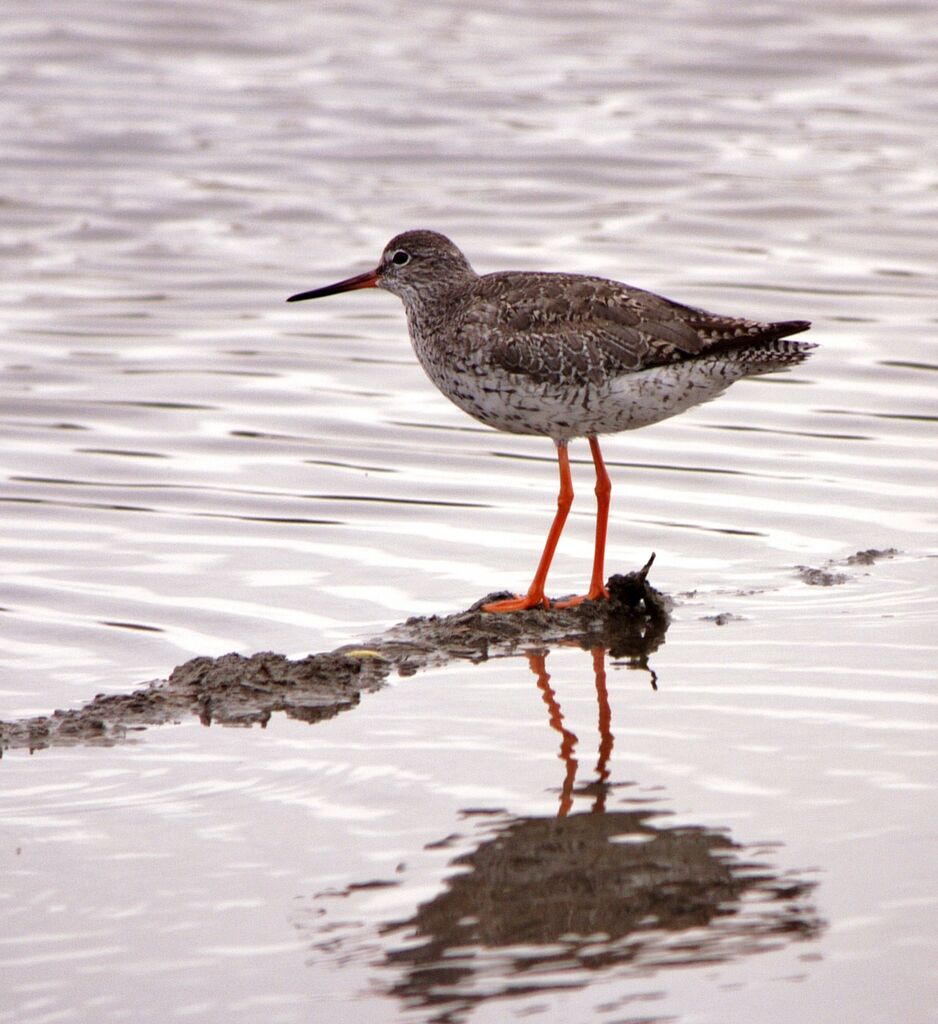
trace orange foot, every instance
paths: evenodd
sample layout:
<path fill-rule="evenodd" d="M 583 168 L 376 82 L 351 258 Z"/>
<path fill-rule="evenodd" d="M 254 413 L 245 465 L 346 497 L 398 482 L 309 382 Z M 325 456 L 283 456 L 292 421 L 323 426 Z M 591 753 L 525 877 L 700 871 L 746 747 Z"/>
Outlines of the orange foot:
<path fill-rule="evenodd" d="M 543 593 L 529 593 L 522 596 L 488 603 L 482 606 L 482 611 L 492 613 L 504 613 L 527 610 L 538 607 L 550 608 L 550 602 Z"/>
<path fill-rule="evenodd" d="M 587 595 L 580 595 L 561 601 L 557 601 L 553 603 L 553 608 L 562 609 L 578 606 L 585 601 L 595 601 L 608 599 L 608 592 L 605 587 L 601 587 L 595 593 L 592 589 Z"/>

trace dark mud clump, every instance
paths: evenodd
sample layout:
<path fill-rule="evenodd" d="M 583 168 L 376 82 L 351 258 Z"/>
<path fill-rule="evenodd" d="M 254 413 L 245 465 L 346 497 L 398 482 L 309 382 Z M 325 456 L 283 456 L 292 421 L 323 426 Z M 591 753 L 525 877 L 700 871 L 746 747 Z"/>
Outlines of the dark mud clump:
<path fill-rule="evenodd" d="M 99 695 L 82 707 L 0 724 L 0 751 L 11 748 L 36 750 L 51 746 L 88 744 L 109 745 L 126 741 L 133 732 L 195 716 L 205 725 L 263 726 L 276 711 L 313 724 L 356 706 L 363 693 L 380 688 L 392 671 L 405 676 L 456 660 L 482 661 L 538 646 L 565 644 L 608 648 L 614 657 L 630 659 L 639 664 L 663 642 L 672 602 L 648 583 L 647 576 L 654 556 L 642 570 L 609 578 L 609 600 L 563 609 L 541 609 L 505 615 L 482 612 L 481 605 L 502 595 L 490 595 L 463 612 L 447 616 L 414 617 L 368 642 L 294 660 L 268 651 L 248 656 L 231 653 L 218 658 L 197 657 L 176 668 L 166 680 L 154 681 L 130 693 Z"/>
<path fill-rule="evenodd" d="M 724 612 L 713 615 L 703 616 L 701 621 L 707 621 L 712 622 L 716 625 L 721 626 L 734 622 L 741 621 L 745 621 L 743 617 L 730 612 Z"/>
<path fill-rule="evenodd" d="M 896 556 L 899 552 L 894 547 L 886 549 L 869 549 L 857 552 L 841 560 L 829 560 L 818 568 L 801 565 L 794 567 L 798 576 L 805 584 L 813 586 L 833 586 L 849 582 L 853 578 L 849 573 L 835 570 L 839 567 L 870 566 L 881 560 L 888 559 Z"/>
<path fill-rule="evenodd" d="M 849 582 L 851 578 L 848 574 L 841 572 L 834 572 L 824 569 L 805 566 L 796 567 L 799 578 L 806 584 L 812 586 L 833 586 Z"/>
<path fill-rule="evenodd" d="M 881 560 L 893 558 L 899 553 L 897 549 L 893 548 L 881 549 L 883 550 L 871 549 L 857 552 L 844 560 L 844 564 L 849 565 L 871 565 Z"/>

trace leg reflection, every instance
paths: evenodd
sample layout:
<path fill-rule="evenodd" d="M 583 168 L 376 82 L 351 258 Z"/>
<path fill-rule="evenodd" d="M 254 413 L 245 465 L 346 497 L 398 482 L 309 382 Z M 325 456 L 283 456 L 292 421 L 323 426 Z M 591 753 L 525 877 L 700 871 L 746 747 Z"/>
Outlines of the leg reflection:
<path fill-rule="evenodd" d="M 561 790 L 560 803 L 557 817 L 565 817 L 573 804 L 573 787 L 578 766 L 574 753 L 578 740 L 576 735 L 564 726 L 562 712 L 554 691 L 550 684 L 550 676 L 546 669 L 546 655 L 542 653 L 533 653 L 529 652 L 527 656 L 530 668 L 537 678 L 537 684 L 542 693 L 543 699 L 549 710 L 549 719 L 551 727 L 561 735 L 561 742 L 559 756 L 566 766 L 565 778 Z"/>
<path fill-rule="evenodd" d="M 573 806 L 574 786 L 579 765 L 574 753 L 579 739 L 564 723 L 563 714 L 554 689 L 550 684 L 551 677 L 546 668 L 546 654 L 542 652 L 527 652 L 528 662 L 549 712 L 549 724 L 561 737 L 559 757 L 565 764 L 565 775 L 559 800 L 558 817 L 565 818 Z M 602 646 L 594 646 L 591 651 L 598 706 L 598 722 L 599 742 L 595 781 L 582 787 L 582 793 L 594 794 L 593 813 L 604 813 L 610 772 L 609 764 L 614 744 L 614 736 L 611 729 L 611 710 L 606 679 L 605 659 L 606 649 Z"/>
<path fill-rule="evenodd" d="M 598 728 L 600 740 L 596 768 L 596 795 L 592 810 L 596 813 L 604 813 L 606 796 L 608 791 L 609 763 L 614 744 L 614 736 L 611 730 L 611 710 L 606 680 L 605 658 L 606 650 L 603 646 L 592 647 L 592 658 L 598 705 Z"/>

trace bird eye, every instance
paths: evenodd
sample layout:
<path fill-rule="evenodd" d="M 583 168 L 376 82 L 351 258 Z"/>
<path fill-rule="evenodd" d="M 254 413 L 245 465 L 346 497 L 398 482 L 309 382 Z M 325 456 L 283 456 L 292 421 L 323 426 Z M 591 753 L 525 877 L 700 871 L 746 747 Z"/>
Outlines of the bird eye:
<path fill-rule="evenodd" d="M 395 265 L 402 266 L 408 263 L 411 258 L 409 253 L 403 250 L 398 250 L 392 255 L 391 260 Z"/>

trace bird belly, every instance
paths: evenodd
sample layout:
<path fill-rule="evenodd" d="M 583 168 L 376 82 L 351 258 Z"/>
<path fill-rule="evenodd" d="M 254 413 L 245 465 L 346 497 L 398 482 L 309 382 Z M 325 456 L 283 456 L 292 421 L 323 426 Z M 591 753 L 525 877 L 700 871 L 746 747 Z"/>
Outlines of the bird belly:
<path fill-rule="evenodd" d="M 465 373 L 444 382 L 434 381 L 443 393 L 461 409 L 488 426 L 510 433 L 548 436 L 557 441 L 635 429 L 658 422 L 718 396 L 735 380 L 747 375 L 728 366 L 726 360 L 709 359 L 685 362 L 633 372 L 598 383 L 562 384 L 540 381 L 489 367 L 484 374 Z"/>
<path fill-rule="evenodd" d="M 695 359 L 623 374 L 600 383 L 561 384 L 535 380 L 488 366 L 485 374 L 469 371 L 439 387 L 457 406 L 486 425 L 505 432 L 552 437 L 556 441 L 566 441 L 578 437 L 615 433 L 651 425 L 718 397 L 737 379 L 786 368 L 781 361 L 740 360 L 731 354 Z"/>

